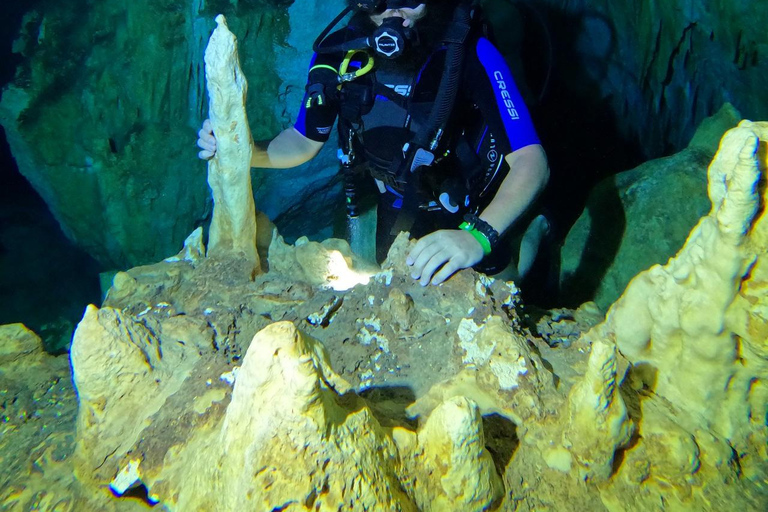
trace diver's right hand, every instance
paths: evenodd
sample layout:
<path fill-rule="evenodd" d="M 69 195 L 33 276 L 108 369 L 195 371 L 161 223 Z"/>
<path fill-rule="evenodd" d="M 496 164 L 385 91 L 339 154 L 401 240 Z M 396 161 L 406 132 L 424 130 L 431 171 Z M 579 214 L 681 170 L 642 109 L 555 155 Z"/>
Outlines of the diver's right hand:
<path fill-rule="evenodd" d="M 215 154 L 217 150 L 217 143 L 210 120 L 206 119 L 203 123 L 201 128 L 198 133 L 197 145 L 203 150 L 198 153 L 199 158 L 205 160 L 210 160 Z"/>

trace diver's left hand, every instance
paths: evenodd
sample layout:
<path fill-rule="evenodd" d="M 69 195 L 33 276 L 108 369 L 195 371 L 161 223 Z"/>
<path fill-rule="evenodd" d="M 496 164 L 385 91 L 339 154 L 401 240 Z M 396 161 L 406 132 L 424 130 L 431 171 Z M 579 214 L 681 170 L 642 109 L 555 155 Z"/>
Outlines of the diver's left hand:
<path fill-rule="evenodd" d="M 429 284 L 438 285 L 447 279 L 454 273 L 459 270 L 470 267 L 480 262 L 484 255 L 482 246 L 471 234 L 463 230 L 439 230 L 420 239 L 406 258 L 406 262 L 411 268 L 411 277 L 419 280 L 422 286 Z"/>

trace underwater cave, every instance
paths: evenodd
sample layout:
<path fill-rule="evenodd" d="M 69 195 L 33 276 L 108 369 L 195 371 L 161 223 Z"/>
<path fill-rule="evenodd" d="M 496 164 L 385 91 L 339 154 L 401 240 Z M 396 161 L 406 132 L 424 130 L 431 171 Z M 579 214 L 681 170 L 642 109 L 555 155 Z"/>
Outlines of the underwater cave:
<path fill-rule="evenodd" d="M 225 14 L 249 88 L 245 108 L 254 140 L 268 139 L 297 122 L 313 40 L 346 3 L 311 0 L 113 2 L 32 0 L 0 7 L 0 325 L 23 324 L 40 337 L 45 353 L 62 356 L 73 347 L 71 367 L 60 359 L 44 381 L 11 382 L 24 369 L 11 352 L 29 341 L 15 327 L 0 337 L 0 385 L 4 429 L 44 419 L 47 426 L 18 444 L 0 509 L 47 499 L 31 492 L 41 483 L 24 477 L 22 447 L 34 445 L 40 461 L 49 449 L 70 461 L 75 434 L 83 447 L 76 465 L 107 461 L 73 487 L 58 483 L 49 496 L 75 495 L 64 507 L 95 503 L 84 489 L 108 486 L 123 498 L 114 510 L 138 510 L 160 502 L 173 510 L 242 509 L 237 494 L 212 501 L 178 491 L 177 477 L 194 464 L 194 449 L 214 461 L 213 446 L 195 437 L 166 462 L 159 453 L 172 453 L 177 432 L 199 434 L 226 417 L 217 439 L 239 439 L 242 403 L 260 398 L 231 391 L 239 370 L 272 397 L 309 377 L 297 370 L 296 381 L 260 382 L 258 372 L 290 367 L 294 362 L 247 362 L 245 338 L 262 336 L 277 361 L 295 354 L 318 372 L 324 429 L 350 431 L 362 444 L 333 454 L 313 445 L 303 456 L 330 474 L 360 454 L 401 453 L 403 468 L 382 466 L 364 478 L 398 481 L 388 499 L 408 510 L 440 510 L 449 503 L 430 487 L 431 465 L 412 453 L 431 454 L 425 431 L 448 444 L 451 418 L 471 435 L 485 431 L 485 452 L 469 463 L 488 501 L 466 502 L 468 509 L 531 510 L 572 501 L 585 509 L 642 510 L 654 492 L 619 504 L 617 496 L 653 480 L 654 453 L 670 453 L 658 469 L 675 484 L 674 506 L 728 502 L 733 493 L 744 492 L 746 507 L 766 503 L 765 446 L 757 446 L 768 428 L 765 345 L 754 341 L 764 331 L 752 315 L 745 333 L 733 328 L 739 356 L 755 362 L 727 377 L 720 411 L 710 411 L 693 389 L 702 375 L 682 373 L 659 383 L 657 375 L 675 371 L 664 341 L 645 342 L 643 329 L 663 315 L 664 308 L 604 316 L 624 295 L 635 275 L 670 264 L 715 204 L 706 173 L 724 134 L 743 120 L 768 120 L 768 96 L 759 93 L 768 77 L 767 5 L 733 1 L 714 6 L 703 0 L 677 7 L 654 1 L 615 5 L 608 1 L 480 0 L 476 24 L 499 48 L 514 75 L 548 159 L 551 179 L 540 199 L 552 224 L 546 253 L 519 296 L 500 302 L 506 285 L 458 275 L 441 297 L 415 291 L 397 277 L 398 263 L 372 277 L 368 288 L 343 295 L 323 287 L 309 268 L 339 249 L 348 263 L 357 260 L 326 239 L 345 237 L 344 190 L 333 136 L 314 159 L 293 170 L 249 171 L 260 231 L 272 222 L 283 239 L 257 240 L 253 261 L 199 264 L 199 252 L 231 243 L 207 234 L 217 220 L 205 163 L 197 159 L 196 133 L 209 111 L 205 59 L 216 14 Z M 84 406 L 108 409 L 125 396 L 126 415 L 147 420 L 131 432 L 109 419 L 98 428 L 74 422 L 77 409 L 71 378 Z M 568 474 L 592 490 L 555 490 L 550 502 L 521 484 L 543 460 L 552 472 L 547 485 Z M 151 371 L 152 379 L 108 373 L 113 361 L 84 341 L 102 337 L 116 356 Z M 335 499 L 336 483 L 312 481 L 302 509 L 318 510 Z M 698 466 L 734 469 L 721 477 L 727 490 L 700 491 Z M 751 435 L 728 437 L 722 415 L 748 410 Z M 676 427 L 652 401 L 656 392 L 690 417 Z M 681 316 L 681 330 L 714 340 L 706 319 Z M 225 468 L 228 481 L 200 470 L 221 493 L 236 489 L 237 473 Z M 564 440 L 533 454 L 524 440 L 552 435 Z M 289 430 L 281 411 L 264 397 L 265 417 Z M 194 275 L 161 266 L 188 260 L 204 269 Z M 742 274 L 744 282 L 761 277 L 760 253 Z M 590 420 L 610 446 L 584 441 Z M 681 262 L 674 279 L 687 285 L 696 280 Z M 141 351 L 125 347 L 108 325 L 116 325 Z M 579 409 L 591 401 L 605 400 L 605 414 Z M 570 419 L 547 423 L 556 402 Z M 760 137 L 754 152 L 764 173 L 765 142 Z M 690 292 L 704 312 L 717 300 Z M 254 466 L 254 480 L 269 490 L 271 479 Z M 744 285 L 744 301 L 757 304 L 755 286 Z M 519 390 L 506 409 L 494 409 L 515 386 Z M 506 314 L 514 336 L 490 320 Z M 476 309 L 461 292 L 474 289 L 480 298 Z M 712 360 L 730 360 L 726 349 L 711 349 Z M 443 345 L 441 329 L 460 340 L 455 346 Z M 123 449 L 113 458 L 100 444 L 110 442 Z M 701 437 L 694 416 L 714 427 Z M 518 343 L 518 331 L 545 341 Z M 486 315 L 485 324 L 466 326 L 471 316 Z M 435 327 L 434 311 L 444 313 L 446 326 Z M 499 390 L 486 390 L 487 378 L 499 379 Z M 223 307 L 233 289 L 245 296 Z M 477 404 L 454 395 L 470 389 Z M 143 453 L 144 472 L 139 471 L 133 453 Z M 279 276 L 258 278 L 260 265 Z M 46 410 L 34 404 L 46 399 L 58 408 Z M 248 274 L 255 284 L 244 285 L 234 277 Z M 115 390 L 100 389 L 97 381 L 114 382 Z M 760 219 L 764 206 L 756 197 L 755 216 Z M 712 383 L 731 370 L 713 370 Z M 386 381 L 387 372 L 412 381 Z M 692 395 L 692 412 L 679 405 Z M 263 249 L 277 247 L 268 264 Z M 312 409 L 297 398 L 291 407 Z M 763 177 L 752 187 L 762 195 Z M 45 429 L 61 432 L 53 442 Z M 746 238 L 760 229 L 743 227 Z M 468 378 L 461 364 L 477 371 Z M 295 270 L 297 282 L 283 281 Z M 170 391 L 193 385 L 197 391 Z M 581 354 L 564 353 L 572 344 Z M 744 487 L 728 487 L 730 477 Z M 454 358 L 442 365 L 445 350 Z"/>
<path fill-rule="evenodd" d="M 488 27 L 515 73 L 548 156 L 552 174 L 545 199 L 555 222 L 557 243 L 562 243 L 572 225 L 585 209 L 588 194 L 596 184 L 607 177 L 683 149 L 701 120 L 716 113 L 724 101 L 732 101 L 746 117 L 759 117 L 766 108 L 756 97 L 734 87 L 721 90 L 711 81 L 721 65 L 726 82 L 763 71 L 758 42 L 748 38 L 744 29 L 702 14 L 702 22 L 685 24 L 668 12 L 640 13 L 639 21 L 619 8 L 604 9 L 547 2 L 488 0 L 481 4 Z M 96 301 L 96 274 L 154 260 L 153 250 L 130 247 L 130 228 L 125 241 L 80 232 L 92 229 L 78 217 L 89 214 L 87 208 L 73 209 L 60 194 L 96 193 L 94 187 L 58 186 L 48 178 L 29 176 L 35 187 L 25 185 L 6 143 L 3 144 L 4 208 L 9 209 L 29 198 L 23 209 L 39 211 L 32 219 L 51 219 L 38 195 L 43 189 L 49 204 L 56 204 L 55 220 L 66 225 L 66 236 L 50 221 L 38 234 L 39 246 L 29 240 L 24 250 L 46 256 L 49 242 L 61 244 L 57 251 L 72 269 L 42 281 L 39 269 L 19 267 L 33 262 L 34 255 L 17 253 L 21 244 L 5 241 L 5 254 L 18 255 L 3 266 L 5 270 L 3 322 L 24 321 L 40 329 L 49 323 L 75 324 L 85 303 Z M 285 179 L 268 177 L 266 183 L 256 185 L 258 196 L 288 240 L 306 234 L 313 240 L 340 234 L 325 215 L 317 226 L 305 214 L 308 201 L 314 210 L 341 201 L 337 182 Z M 30 32 L 45 30 L 44 20 L 51 19 L 55 26 L 74 27 L 76 15 L 39 0 L 5 6 L 0 83 L 25 82 L 37 46 L 30 42 Z M 131 132 L 159 138 L 187 136 L 188 132 L 160 126 L 156 133 L 146 134 L 147 123 L 192 125 L 203 116 L 204 100 L 201 91 L 201 61 L 190 61 L 187 83 L 165 85 L 190 89 L 187 117 L 176 111 L 171 119 L 162 119 L 172 112 L 117 112 L 118 119 L 104 120 L 108 152 L 118 158 L 124 146 L 137 144 L 141 137 L 131 138 Z M 55 82 L 79 65 L 91 40 L 105 46 L 116 41 L 100 31 L 84 27 L 50 35 L 59 38 L 50 49 L 39 48 L 39 69 L 54 76 L 30 111 L 40 110 L 80 82 L 94 79 L 96 72 L 65 84 Z M 544 306 L 575 306 L 594 297 L 601 269 L 614 257 L 623 232 L 619 215 L 593 223 L 602 262 L 574 277 L 558 278 L 560 286 L 531 290 L 529 301 Z M 289 27 L 285 22 L 286 4 L 234 4 L 232 8 L 242 19 L 243 54 L 247 65 L 261 65 L 249 51 L 250 37 L 270 38 L 282 46 L 290 30 L 297 33 L 291 45 L 313 33 Z M 268 134 L 295 115 L 295 85 L 280 85 L 272 72 L 259 79 L 274 90 L 282 117 L 258 125 L 253 129 Z M 33 300 L 19 301 L 24 288 L 33 288 L 39 298 L 56 296 L 56 290 L 44 291 L 46 282 L 61 288 L 61 281 L 71 282 L 69 295 L 49 301 L 50 307 L 35 308 Z M 200 204 L 199 193 L 186 191 L 189 219 L 184 226 L 207 222 L 208 204 Z M 168 233 L 176 246 L 185 235 L 180 228 L 168 229 L 176 220 L 167 218 L 155 223 L 149 232 Z M 150 9 L 180 24 L 183 10 L 179 2 Z M 200 27 L 217 7 L 202 2 L 192 37 L 202 38 Z M 191 58 L 196 52 L 180 57 L 171 45 L 183 43 L 183 26 L 177 25 L 177 40 L 166 43 L 173 59 Z M 19 229 L 24 220 L 4 216 L 3 233 Z M 140 184 L 132 196 L 141 204 L 145 195 L 162 193 Z M 112 15 L 119 31 L 125 17 L 117 6 Z M 299 57 L 293 75 L 300 76 L 305 66 Z M 193 166 L 190 155 L 177 152 L 179 158 Z M 21 276 L 30 276 L 29 287 L 19 285 Z M 82 289 L 73 294 L 79 281 L 75 276 L 84 276 Z M 99 68 L 98 55 L 93 54 L 91 67 Z M 278 58 L 279 52 L 269 51 L 268 61 Z M 116 251 L 103 246 L 126 245 Z M 120 92 L 113 99 L 120 110 Z M 127 165 L 120 176 L 134 172 Z M 75 145 L 72 156 L 83 151 Z M 301 201 L 289 198 L 298 192 Z M 82 158 L 93 163 L 93 155 Z M 714 58 L 724 61 L 713 65 Z"/>

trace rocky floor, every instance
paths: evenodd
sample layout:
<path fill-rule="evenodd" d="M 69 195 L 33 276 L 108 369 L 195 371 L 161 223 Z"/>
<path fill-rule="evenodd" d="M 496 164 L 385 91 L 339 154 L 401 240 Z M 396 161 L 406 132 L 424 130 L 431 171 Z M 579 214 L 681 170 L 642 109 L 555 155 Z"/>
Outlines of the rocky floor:
<path fill-rule="evenodd" d="M 214 394 L 219 387 L 228 388 L 224 382 L 211 383 L 210 374 L 234 377 L 254 335 L 267 325 L 286 319 L 305 333 L 323 342 L 333 367 L 364 398 L 382 425 L 416 429 L 419 416 L 409 409 L 436 384 L 458 373 L 461 359 L 455 340 L 458 324 L 474 317 L 480 321 L 493 314 L 502 315 L 517 330 L 524 329 L 523 323 L 530 323 L 532 346 L 548 367 L 571 368 L 575 375 L 584 365 L 586 355 L 568 346 L 598 318 L 573 312 L 537 313 L 538 327 L 528 314 L 523 314 L 515 285 L 483 278 L 478 281 L 470 270 L 453 277 L 453 284 L 440 294 L 392 271 L 378 274 L 368 283 L 343 292 L 294 280 L 279 272 L 264 273 L 252 281 L 225 278 L 238 273 L 220 263 L 207 260 L 195 266 L 180 262 L 141 267 L 118 276 L 103 306 L 117 309 L 166 341 L 184 337 L 186 326 L 194 324 L 199 336 L 194 340 L 206 362 L 206 372 L 196 371 L 188 376 L 185 385 L 193 387 L 194 380 Z M 75 510 L 72 497 L 82 492 L 74 477 L 70 459 L 74 449 L 77 403 L 67 356 L 52 357 L 41 351 L 40 340 L 20 327 L 3 331 L 4 340 L 21 339 L 17 344 L 9 344 L 0 369 L 0 390 L 3 412 L 0 460 L 9 471 L 2 472 L 0 510 Z M 501 475 L 517 447 L 514 423 L 491 413 L 483 418 L 487 446 Z M 120 509 L 143 508 L 152 504 L 139 488 L 110 503 Z M 230 399 L 223 390 L 218 398 L 224 408 Z M 183 402 L 177 416 L 183 418 L 189 403 Z M 533 335 L 540 329 L 545 338 Z M 150 445 L 141 444 L 151 454 Z"/>

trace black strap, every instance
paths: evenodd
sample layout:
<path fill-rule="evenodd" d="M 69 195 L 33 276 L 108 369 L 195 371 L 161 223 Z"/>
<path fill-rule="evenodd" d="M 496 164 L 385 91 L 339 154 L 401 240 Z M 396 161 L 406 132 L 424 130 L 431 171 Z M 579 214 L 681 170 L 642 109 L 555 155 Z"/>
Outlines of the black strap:
<path fill-rule="evenodd" d="M 462 22 L 452 21 L 447 27 L 441 42 L 448 43 L 455 43 L 462 44 L 466 41 L 471 29 L 471 25 Z"/>
<path fill-rule="evenodd" d="M 374 98 L 379 95 L 384 97 L 391 101 L 397 105 L 402 108 L 407 109 L 408 103 L 408 98 L 397 93 L 391 88 L 384 85 L 377 81 L 374 81 L 373 90 Z"/>
<path fill-rule="evenodd" d="M 475 229 L 481 233 L 488 241 L 492 250 L 498 246 L 500 236 L 498 232 L 489 224 L 476 215 L 474 214 L 466 214 L 464 217 L 464 221 L 471 225 Z"/>

